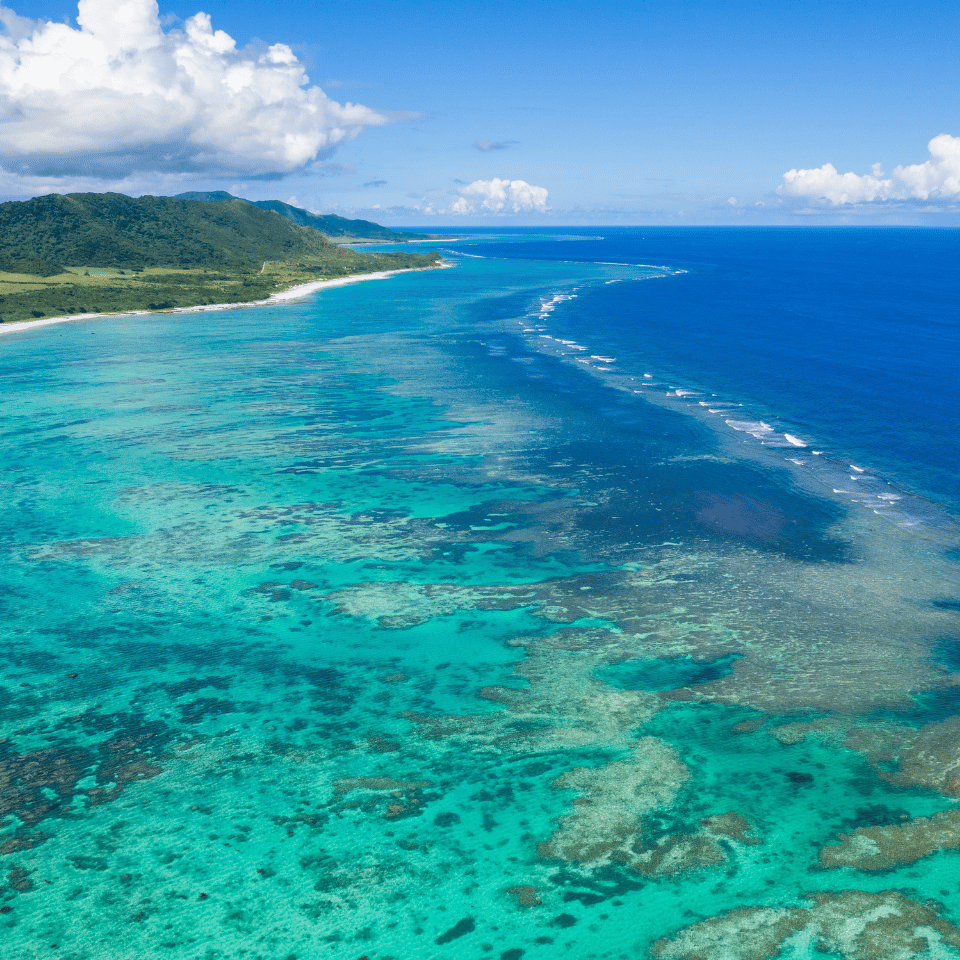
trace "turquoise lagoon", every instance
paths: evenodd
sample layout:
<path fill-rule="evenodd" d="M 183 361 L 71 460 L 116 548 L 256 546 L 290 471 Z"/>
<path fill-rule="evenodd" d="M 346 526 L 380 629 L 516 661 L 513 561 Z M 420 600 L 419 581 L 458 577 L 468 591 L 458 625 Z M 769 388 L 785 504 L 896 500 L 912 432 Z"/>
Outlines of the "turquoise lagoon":
<path fill-rule="evenodd" d="M 0 945 L 4 958 L 525 958 L 960 958 L 960 752 L 956 496 L 949 425 L 897 386 L 877 337 L 858 341 L 857 286 L 832 294 L 827 269 L 814 255 L 803 262 L 815 303 L 786 302 L 783 265 L 797 236 L 745 234 L 733 248 L 723 231 L 547 235 L 476 235 L 443 248 L 454 268 L 327 290 L 301 302 L 212 313 L 84 320 L 0 337 L 3 407 L 0 602 L 5 669 L 0 694 Z M 896 293 L 947 368 L 957 329 L 955 311 L 902 279 Z M 838 415 L 829 389 L 867 390 L 873 370 L 877 400 L 900 410 L 901 426 L 860 402 Z M 815 327 L 826 310 L 838 335 L 834 354 L 797 344 L 797 315 Z M 748 295 L 768 335 L 740 343 Z M 921 463 L 925 435 L 942 438 Z"/>

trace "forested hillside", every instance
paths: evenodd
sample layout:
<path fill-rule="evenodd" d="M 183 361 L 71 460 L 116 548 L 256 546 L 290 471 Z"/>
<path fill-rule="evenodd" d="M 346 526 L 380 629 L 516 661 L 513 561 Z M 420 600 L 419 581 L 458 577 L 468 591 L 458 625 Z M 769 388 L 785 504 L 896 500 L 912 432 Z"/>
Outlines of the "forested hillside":
<path fill-rule="evenodd" d="M 113 193 L 57 195 L 0 204 L 0 322 L 74 313 L 152 309 L 259 300 L 293 283 L 387 270 L 429 267 L 437 263 L 437 253 L 365 253 L 337 246 L 310 227 L 298 226 L 280 214 L 237 199 L 206 202 L 151 196 L 136 198 Z"/>
<path fill-rule="evenodd" d="M 428 234 L 392 230 L 374 222 L 360 219 L 350 219 L 332 214 L 319 215 L 281 201 L 267 200 L 263 201 L 244 201 L 261 209 L 275 211 L 297 225 L 311 227 L 330 239 L 339 242 L 361 241 L 398 242 L 434 239 Z M 210 192 L 190 192 L 177 195 L 179 199 L 207 201 L 219 201 L 229 199 L 240 199 L 222 191 Z"/>

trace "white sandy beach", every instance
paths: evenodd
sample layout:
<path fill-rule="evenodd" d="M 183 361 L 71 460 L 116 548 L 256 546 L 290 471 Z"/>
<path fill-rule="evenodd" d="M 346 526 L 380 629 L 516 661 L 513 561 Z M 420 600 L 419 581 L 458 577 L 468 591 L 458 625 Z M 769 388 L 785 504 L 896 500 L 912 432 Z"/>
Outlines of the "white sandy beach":
<path fill-rule="evenodd" d="M 326 280 L 319 280 L 297 285 L 274 294 L 264 300 L 258 301 L 191 306 L 162 311 L 152 311 L 142 310 L 117 313 L 87 313 L 0 324 L 0 334 L 19 332 L 24 330 L 72 321 L 110 316 L 135 317 L 155 312 L 166 313 L 187 313 L 206 312 L 269 305 L 275 303 L 302 298 L 327 287 L 340 286 L 370 280 L 382 279 L 403 273 L 450 267 L 452 264 L 442 261 L 435 267 L 412 268 L 352 275 L 341 278 Z"/>

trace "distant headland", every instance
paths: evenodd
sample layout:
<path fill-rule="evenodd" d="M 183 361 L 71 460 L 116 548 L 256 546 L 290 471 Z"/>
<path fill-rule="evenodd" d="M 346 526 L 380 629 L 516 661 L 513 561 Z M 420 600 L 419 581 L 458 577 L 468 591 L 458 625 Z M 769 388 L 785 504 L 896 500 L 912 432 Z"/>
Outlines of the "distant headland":
<path fill-rule="evenodd" d="M 337 215 L 319 215 L 278 200 L 254 201 L 243 200 L 223 191 L 209 192 L 187 192 L 176 195 L 175 199 L 209 202 L 217 202 L 227 200 L 241 200 L 262 209 L 276 212 L 297 225 L 315 229 L 328 239 L 337 243 L 394 243 L 448 239 L 435 235 L 393 230 L 371 221 L 345 218 Z"/>

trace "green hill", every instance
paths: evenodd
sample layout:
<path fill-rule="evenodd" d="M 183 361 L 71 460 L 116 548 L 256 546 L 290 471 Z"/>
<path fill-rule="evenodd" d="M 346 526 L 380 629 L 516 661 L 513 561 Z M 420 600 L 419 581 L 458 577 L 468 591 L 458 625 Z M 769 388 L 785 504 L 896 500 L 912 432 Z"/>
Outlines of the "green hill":
<path fill-rule="evenodd" d="M 59 264 L 140 269 L 149 266 L 258 270 L 265 260 L 283 260 L 331 255 L 336 248 L 316 232 L 298 227 L 286 219 L 238 200 L 201 203 L 162 197 L 132 197 L 109 194 L 50 195 L 27 201 L 0 204 L 0 267 L 27 259 Z"/>
<path fill-rule="evenodd" d="M 360 252 L 334 244 L 312 228 L 297 225 L 279 213 L 233 198 L 200 202 L 167 197 L 130 197 L 120 194 L 70 194 L 0 204 L 0 322 L 88 312 L 112 312 L 256 301 L 295 283 L 382 271 L 436 266 L 438 254 Z"/>
<path fill-rule="evenodd" d="M 431 235 L 407 232 L 395 231 L 373 222 L 360 219 L 350 219 L 334 215 L 319 215 L 280 201 L 271 200 L 267 201 L 244 201 L 264 210 L 273 210 L 297 225 L 313 228 L 331 240 L 342 242 L 365 240 L 375 240 L 381 242 L 402 242 L 435 239 Z M 208 192 L 190 192 L 177 195 L 177 199 L 201 201 L 219 201 L 237 198 L 223 191 Z"/>

